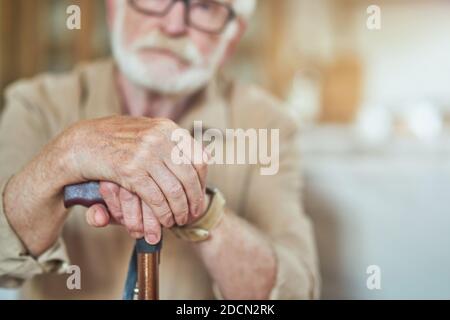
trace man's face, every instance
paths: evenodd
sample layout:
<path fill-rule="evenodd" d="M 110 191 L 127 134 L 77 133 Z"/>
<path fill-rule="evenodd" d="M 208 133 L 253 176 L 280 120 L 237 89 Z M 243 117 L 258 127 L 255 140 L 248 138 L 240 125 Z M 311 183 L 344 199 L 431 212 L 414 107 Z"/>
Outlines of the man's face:
<path fill-rule="evenodd" d="M 121 71 L 133 82 L 148 89 L 164 94 L 177 94 L 190 93 L 201 88 L 211 79 L 218 68 L 224 62 L 227 49 L 239 34 L 239 25 L 236 20 L 228 23 L 221 34 L 212 34 L 197 30 L 186 25 L 185 18 L 187 8 L 182 1 L 175 2 L 168 13 L 163 16 L 146 15 L 139 11 L 126 0 L 109 0 L 108 4 L 114 55 Z M 169 3 L 169 0 L 139 0 L 144 5 L 157 5 L 157 3 Z M 232 4 L 234 0 L 223 0 L 224 3 Z"/>

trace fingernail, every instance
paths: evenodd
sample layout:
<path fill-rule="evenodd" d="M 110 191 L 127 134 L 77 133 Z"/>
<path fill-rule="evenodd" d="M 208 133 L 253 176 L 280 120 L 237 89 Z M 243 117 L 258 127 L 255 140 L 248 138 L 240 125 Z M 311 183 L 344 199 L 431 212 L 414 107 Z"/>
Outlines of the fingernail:
<path fill-rule="evenodd" d="M 155 234 L 150 233 L 148 234 L 147 234 L 145 238 L 148 243 L 153 244 L 157 244 L 159 239 L 158 240 L 158 236 Z"/>
<path fill-rule="evenodd" d="M 96 209 L 94 213 L 94 221 L 96 224 L 97 225 L 101 225 L 103 223 L 103 219 L 102 218 L 103 216 L 102 212 L 97 209 Z"/>
<path fill-rule="evenodd" d="M 175 221 L 173 217 L 170 217 L 168 220 L 168 226 L 171 227 L 175 225 Z"/>
<path fill-rule="evenodd" d="M 199 208 L 198 205 L 193 205 L 192 210 L 192 215 L 195 217 L 197 217 L 199 213 L 197 212 L 199 211 L 198 208 Z"/>

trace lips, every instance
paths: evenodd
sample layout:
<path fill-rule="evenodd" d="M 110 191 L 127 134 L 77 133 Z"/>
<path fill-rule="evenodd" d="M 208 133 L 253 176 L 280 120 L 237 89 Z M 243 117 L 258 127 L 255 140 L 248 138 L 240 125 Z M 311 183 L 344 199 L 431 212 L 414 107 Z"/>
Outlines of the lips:
<path fill-rule="evenodd" d="M 187 66 L 190 64 L 189 61 L 183 58 L 179 55 L 173 51 L 168 49 L 155 47 L 150 47 L 146 48 L 140 48 L 139 53 L 144 55 L 148 54 L 152 55 L 154 54 L 161 55 L 167 57 L 169 57 L 175 60 L 182 65 Z"/>

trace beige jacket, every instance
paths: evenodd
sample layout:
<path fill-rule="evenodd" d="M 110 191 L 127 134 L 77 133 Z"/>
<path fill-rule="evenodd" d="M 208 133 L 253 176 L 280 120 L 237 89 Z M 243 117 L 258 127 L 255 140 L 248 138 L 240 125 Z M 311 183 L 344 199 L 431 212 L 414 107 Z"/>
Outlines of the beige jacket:
<path fill-rule="evenodd" d="M 297 149 L 297 127 L 282 110 L 282 105 L 259 88 L 216 79 L 208 87 L 204 96 L 178 124 L 182 127 L 190 130 L 194 121 L 201 120 L 204 127 L 224 130 L 228 128 L 280 128 L 280 168 L 278 174 L 271 176 L 261 176 L 258 165 L 212 165 L 209 170 L 208 182 L 220 189 L 225 196 L 228 208 L 255 226 L 270 239 L 277 256 L 277 278 L 271 297 L 275 299 L 300 299 L 317 298 L 319 293 L 318 265 L 312 227 L 301 206 L 301 193 L 300 164 Z M 72 210 L 60 240 L 39 258 L 29 256 L 20 240 L 9 225 L 4 213 L 3 195 L 0 199 L 0 287 L 15 287 L 23 285 L 22 294 L 24 298 L 41 299 L 120 299 L 132 246 L 134 242 L 121 227 L 111 227 L 99 230 L 89 227 L 84 220 L 84 208 L 77 207 Z M 113 81 L 114 64 L 110 59 L 78 67 L 75 71 L 61 75 L 42 75 L 31 80 L 21 81 L 10 87 L 5 94 L 6 103 L 0 125 L 0 191 L 2 195 L 6 184 L 10 177 L 20 170 L 48 141 L 71 124 L 82 119 L 102 117 L 121 113 L 118 95 Z M 175 237 L 170 231 L 165 230 L 160 270 L 160 295 L 162 299 L 213 299 L 218 297 L 208 273 L 189 245 Z M 81 290 L 69 290 L 66 286 L 68 265 L 78 265 L 81 270 Z"/>

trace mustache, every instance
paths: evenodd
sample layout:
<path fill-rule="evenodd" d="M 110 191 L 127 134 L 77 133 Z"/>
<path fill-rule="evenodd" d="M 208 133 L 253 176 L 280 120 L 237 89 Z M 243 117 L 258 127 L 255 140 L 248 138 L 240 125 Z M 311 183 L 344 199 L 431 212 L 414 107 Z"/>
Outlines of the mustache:
<path fill-rule="evenodd" d="M 137 40 L 132 44 L 131 49 L 133 51 L 138 51 L 144 49 L 153 49 L 166 50 L 172 52 L 178 56 L 182 59 L 193 65 L 200 65 L 203 59 L 199 51 L 195 45 L 189 39 L 185 38 L 170 38 L 163 35 L 159 32 L 154 32 L 150 34 L 142 37 Z"/>

